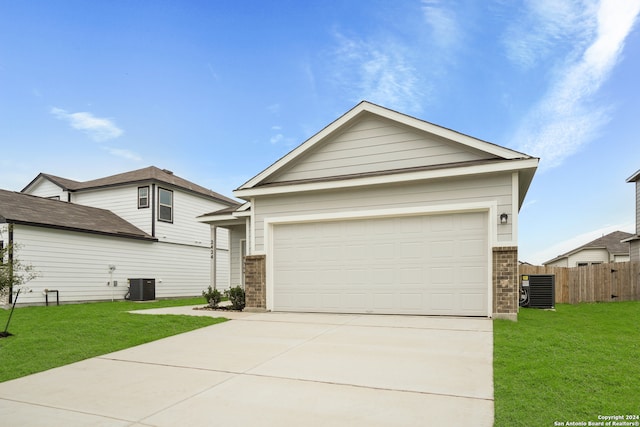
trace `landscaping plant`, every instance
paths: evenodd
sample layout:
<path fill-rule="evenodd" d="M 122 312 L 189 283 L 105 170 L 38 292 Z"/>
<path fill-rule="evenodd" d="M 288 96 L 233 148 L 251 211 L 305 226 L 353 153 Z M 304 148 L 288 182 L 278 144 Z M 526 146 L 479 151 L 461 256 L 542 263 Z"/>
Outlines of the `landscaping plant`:
<path fill-rule="evenodd" d="M 239 286 L 236 286 L 225 291 L 225 294 L 228 298 L 232 305 L 232 309 L 242 311 L 245 307 L 245 293 L 244 289 Z"/>
<path fill-rule="evenodd" d="M 206 300 L 208 304 L 211 308 L 217 308 L 220 302 L 221 302 L 222 296 L 221 292 L 216 289 L 209 286 L 207 290 L 202 292 L 202 295 Z"/>

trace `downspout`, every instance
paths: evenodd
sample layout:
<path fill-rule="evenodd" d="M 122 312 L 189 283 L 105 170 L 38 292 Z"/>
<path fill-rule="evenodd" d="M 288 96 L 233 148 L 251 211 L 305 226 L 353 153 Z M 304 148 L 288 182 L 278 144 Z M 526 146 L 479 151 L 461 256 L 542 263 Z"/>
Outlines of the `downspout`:
<path fill-rule="evenodd" d="M 8 255 L 9 281 L 10 279 L 9 288 L 9 305 L 13 302 L 13 271 L 14 249 L 13 245 L 14 235 L 14 228 L 13 230 L 14 224 L 9 222 L 8 229 Z"/>
<path fill-rule="evenodd" d="M 152 216 L 151 231 L 151 235 L 152 237 L 156 237 L 155 229 L 156 221 L 156 217 L 155 212 L 156 208 L 155 197 L 156 192 L 155 191 L 155 183 L 151 185 L 151 204 L 152 210 L 151 208 Z"/>
<path fill-rule="evenodd" d="M 213 290 L 217 289 L 217 226 L 211 226 L 212 234 L 212 264 L 211 269 L 212 271 L 212 278 Z"/>

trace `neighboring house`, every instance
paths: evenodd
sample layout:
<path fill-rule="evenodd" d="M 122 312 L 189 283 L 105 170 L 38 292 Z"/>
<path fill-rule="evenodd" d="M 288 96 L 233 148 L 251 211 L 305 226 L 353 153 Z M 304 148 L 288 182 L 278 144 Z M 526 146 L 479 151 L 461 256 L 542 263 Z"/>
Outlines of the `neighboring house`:
<path fill-rule="evenodd" d="M 515 317 L 518 309 L 517 252 L 518 213 L 538 165 L 537 158 L 490 143 L 366 102 L 362 102 L 236 190 L 234 195 L 247 201 L 234 210 L 228 209 L 203 215 L 201 221 L 231 230 L 232 278 L 245 276 L 248 307 L 280 311 Z M 242 264 L 243 254 L 250 254 Z"/>
<path fill-rule="evenodd" d="M 553 267 L 578 267 L 613 262 L 625 262 L 629 261 L 629 244 L 623 241 L 634 235 L 620 231 L 616 231 L 603 236 L 588 243 L 543 263 L 543 265 Z"/>
<path fill-rule="evenodd" d="M 635 235 L 633 235 L 624 241 L 629 244 L 630 261 L 635 262 L 640 262 L 640 170 L 639 170 L 625 181 L 631 184 L 631 182 L 635 183 L 635 190 L 636 212 L 636 224 Z"/>
<path fill-rule="evenodd" d="M 214 273 L 219 288 L 229 287 L 229 246 L 227 230 L 220 230 L 213 237 L 210 227 L 195 220 L 202 212 L 238 205 L 233 200 L 176 176 L 170 171 L 149 167 L 142 169 L 86 182 L 80 182 L 41 173 L 19 193 L 3 191 L 0 206 L 0 240 L 19 245 L 19 259 L 34 266 L 41 275 L 27 286 L 33 291 L 20 297 L 20 303 L 38 303 L 44 301 L 43 289 L 58 289 L 61 301 L 122 299 L 127 292 L 127 280 L 133 278 L 155 278 L 156 297 L 197 296 L 212 283 Z"/>

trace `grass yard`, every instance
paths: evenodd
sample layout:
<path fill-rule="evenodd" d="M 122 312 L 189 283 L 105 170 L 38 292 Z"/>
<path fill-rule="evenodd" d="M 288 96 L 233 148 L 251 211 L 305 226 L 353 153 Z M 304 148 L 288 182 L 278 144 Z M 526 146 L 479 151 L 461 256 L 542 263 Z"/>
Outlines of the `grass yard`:
<path fill-rule="evenodd" d="M 184 305 L 206 305 L 202 297 L 186 299 L 142 302 L 121 301 L 63 305 L 59 306 L 16 308 L 9 327 L 12 336 L 0 339 L 0 382 L 20 377 L 37 372 L 141 344 L 224 321 L 222 318 L 164 315 L 142 315 L 126 313 L 132 310 Z M 0 331 L 3 331 L 9 314 L 9 310 L 0 310 Z"/>
<path fill-rule="evenodd" d="M 585 423 L 573 425 L 596 425 L 588 422 L 599 422 L 598 416 L 621 415 L 640 416 L 640 301 L 634 302 L 558 305 L 555 312 L 533 309 L 521 309 L 518 322 L 494 320 L 494 360 L 495 426 L 551 426 L 566 425 L 570 422 Z"/>

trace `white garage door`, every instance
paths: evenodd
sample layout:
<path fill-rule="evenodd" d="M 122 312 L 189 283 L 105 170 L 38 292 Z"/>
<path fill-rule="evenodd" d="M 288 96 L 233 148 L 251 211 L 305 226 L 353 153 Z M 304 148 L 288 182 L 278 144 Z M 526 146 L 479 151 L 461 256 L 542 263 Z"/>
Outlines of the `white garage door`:
<path fill-rule="evenodd" d="M 456 214 L 391 217 L 275 225 L 273 229 L 273 276 L 274 282 L 273 309 L 280 311 L 445 315 L 488 316 L 488 247 L 487 214 L 482 212 Z"/>

